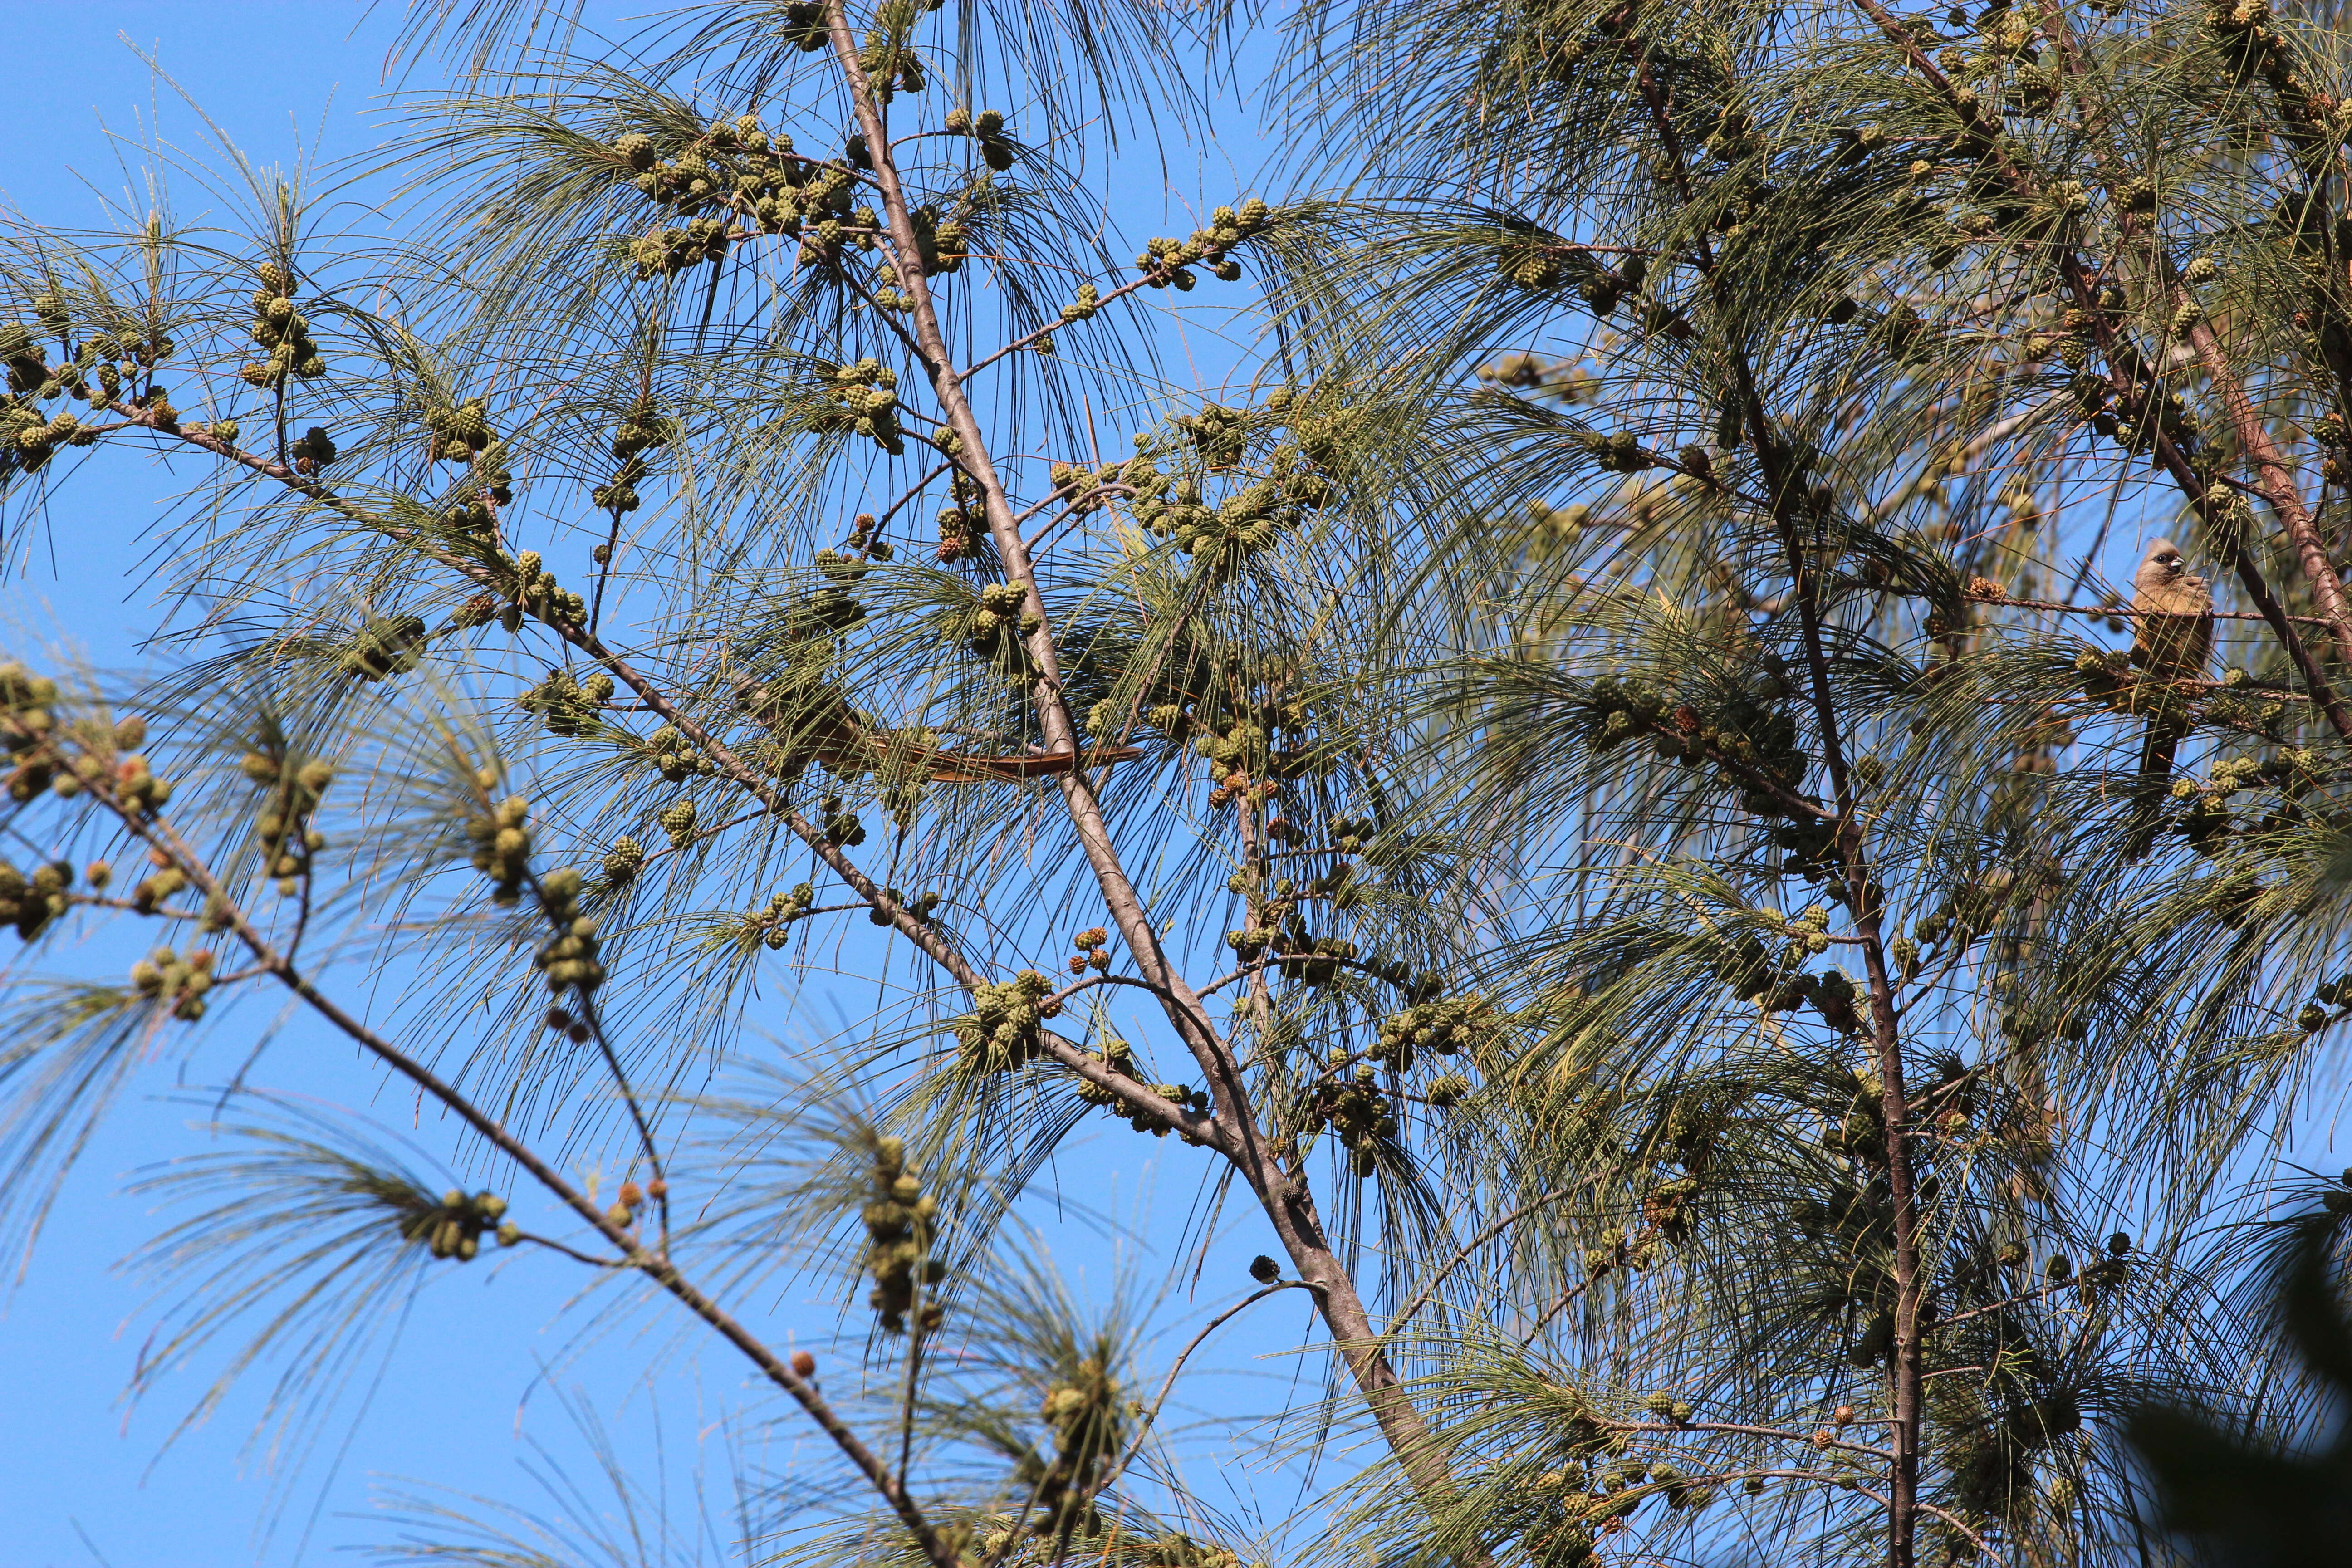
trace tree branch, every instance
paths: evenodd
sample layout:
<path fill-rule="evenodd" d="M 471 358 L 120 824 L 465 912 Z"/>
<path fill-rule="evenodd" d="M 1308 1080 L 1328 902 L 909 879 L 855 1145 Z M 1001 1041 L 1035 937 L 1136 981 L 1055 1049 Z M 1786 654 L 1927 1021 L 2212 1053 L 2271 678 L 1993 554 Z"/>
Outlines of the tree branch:
<path fill-rule="evenodd" d="M 518 1137 L 435 1072 L 379 1035 L 328 996 L 273 947 L 226 894 L 205 863 L 160 818 L 145 817 L 102 787 L 93 792 L 132 836 L 161 852 L 207 900 L 207 904 L 253 954 L 257 964 L 339 1031 L 429 1096 L 525 1172 L 624 1255 L 624 1264 L 646 1275 L 733 1345 L 801 1405 L 906 1525 L 935 1568 L 961 1568 L 957 1554 L 932 1527 L 899 1478 L 891 1474 L 816 1391 L 721 1307 L 684 1277 L 665 1256 L 648 1252 Z"/>

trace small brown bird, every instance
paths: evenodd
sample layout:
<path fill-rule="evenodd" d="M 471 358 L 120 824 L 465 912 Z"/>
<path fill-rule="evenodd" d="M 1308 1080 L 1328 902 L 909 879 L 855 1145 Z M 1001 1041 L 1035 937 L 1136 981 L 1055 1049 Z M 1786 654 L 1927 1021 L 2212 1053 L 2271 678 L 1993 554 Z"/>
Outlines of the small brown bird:
<path fill-rule="evenodd" d="M 2163 682 L 2201 679 L 2212 653 L 2213 602 L 2208 580 L 2187 573 L 2180 551 L 2168 540 L 2153 542 L 2136 574 L 2134 601 L 2136 637 L 2131 659 L 2151 680 Z M 2153 780 L 2168 777 L 2186 728 L 2176 714 L 2177 704 L 2168 703 L 2152 719 L 2142 753 L 2141 774 Z"/>

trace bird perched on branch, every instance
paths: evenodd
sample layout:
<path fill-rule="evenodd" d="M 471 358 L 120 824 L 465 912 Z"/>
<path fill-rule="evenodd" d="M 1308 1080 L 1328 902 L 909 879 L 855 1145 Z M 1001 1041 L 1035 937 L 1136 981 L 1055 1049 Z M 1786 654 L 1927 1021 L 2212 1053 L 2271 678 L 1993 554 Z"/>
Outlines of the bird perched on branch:
<path fill-rule="evenodd" d="M 2201 679 L 2210 658 L 2213 631 L 2213 601 L 2208 580 L 2187 573 L 2180 551 L 2168 540 L 2154 542 L 2136 573 L 2134 601 L 2136 636 L 2131 658 L 2153 682 Z M 2180 741 L 2187 732 L 2183 704 L 2167 695 L 2157 701 L 2142 752 L 2141 773 L 2151 782 L 2168 778 Z"/>

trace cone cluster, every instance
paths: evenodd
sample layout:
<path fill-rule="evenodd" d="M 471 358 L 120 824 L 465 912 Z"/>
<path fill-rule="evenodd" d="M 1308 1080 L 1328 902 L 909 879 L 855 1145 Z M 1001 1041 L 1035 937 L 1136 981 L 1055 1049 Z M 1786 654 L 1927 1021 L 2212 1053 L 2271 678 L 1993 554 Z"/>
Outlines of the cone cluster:
<path fill-rule="evenodd" d="M 911 1314 L 919 1332 L 934 1332 L 944 1321 L 944 1306 L 934 1299 L 917 1303 L 919 1289 L 940 1283 L 948 1275 L 945 1261 L 929 1257 L 939 1209 L 936 1198 L 923 1192 L 919 1179 L 905 1166 L 903 1142 L 887 1136 L 877 1142 L 870 1197 L 862 1215 L 869 1238 L 867 1270 L 874 1282 L 867 1300 L 886 1333 L 905 1333 Z"/>
<path fill-rule="evenodd" d="M 1053 993 L 1053 982 L 1042 973 L 1024 970 L 1008 983 L 983 983 L 973 990 L 974 1011 L 951 1021 L 950 1026 L 959 1041 L 961 1065 L 968 1071 L 999 1073 L 1011 1071 L 1044 1054 L 1039 1026 L 1045 1014 L 1039 1004 Z"/>
<path fill-rule="evenodd" d="M 39 866 L 29 879 L 12 865 L 0 861 L 0 921 L 14 924 L 21 940 L 31 941 L 68 910 L 71 901 L 67 894 L 76 877 L 71 863 L 60 860 Z"/>
<path fill-rule="evenodd" d="M 575 990 L 586 996 L 607 976 L 600 957 L 600 933 L 597 922 L 582 912 L 578 904 L 584 879 L 579 871 L 566 867 L 548 873 L 540 879 L 541 902 L 547 917 L 558 932 L 537 951 L 534 961 L 551 992 L 560 994 Z"/>
<path fill-rule="evenodd" d="M 892 457 L 904 455 L 903 432 L 897 417 L 896 373 L 870 356 L 835 369 L 826 386 L 834 405 L 814 420 L 812 427 L 818 433 L 851 433 L 869 438 Z"/>
<path fill-rule="evenodd" d="M 521 1239 L 520 1228 L 510 1223 L 500 1224 L 508 1206 L 502 1198 L 486 1190 L 468 1195 L 454 1188 L 445 1193 L 437 1205 L 420 1205 L 411 1209 L 402 1221 L 401 1233 L 405 1240 L 425 1242 L 433 1258 L 469 1261 L 478 1254 L 481 1235 L 493 1231 L 502 1246 L 513 1246 Z"/>
<path fill-rule="evenodd" d="M 290 767 L 287 760 L 264 749 L 247 752 L 240 767 L 249 780 L 270 788 L 256 813 L 255 827 L 266 874 L 277 879 L 279 892 L 291 897 L 310 872 L 313 857 L 327 846 L 326 837 L 310 824 L 335 774 L 331 763 L 316 758 Z"/>
<path fill-rule="evenodd" d="M 1370 1055 L 1373 1060 L 1391 1062 L 1400 1071 L 1410 1070 L 1419 1052 L 1450 1056 L 1468 1049 L 1501 1025 L 1500 1012 L 1489 999 L 1478 996 L 1453 996 L 1417 1003 L 1384 1018 Z"/>
<path fill-rule="evenodd" d="M 1240 278 L 1240 265 L 1228 254 L 1244 240 L 1263 231 L 1271 221 L 1271 210 L 1262 199 L 1251 196 L 1237 208 L 1221 205 L 1213 211 L 1210 226 L 1194 231 L 1189 238 L 1154 237 L 1137 258 L 1136 264 L 1152 288 L 1173 286 L 1181 291 L 1194 287 L 1193 265 L 1207 265 L 1218 279 L 1230 282 Z"/>
<path fill-rule="evenodd" d="M 1367 1064 L 1358 1066 L 1350 1077 L 1318 1084 L 1306 1128 L 1312 1132 L 1329 1128 L 1350 1156 L 1353 1170 L 1360 1176 L 1370 1175 L 1377 1167 L 1381 1148 L 1394 1139 L 1400 1128 L 1391 1100 L 1377 1088 L 1377 1068 Z"/>
<path fill-rule="evenodd" d="M 169 1002 L 173 1018 L 192 1023 L 203 1017 L 206 1005 L 205 996 L 213 986 L 215 956 L 209 950 L 197 949 L 182 957 L 168 946 L 162 946 L 133 964 L 129 975 L 134 989 L 144 997 Z"/>
<path fill-rule="evenodd" d="M 290 270 L 276 262 L 263 264 L 257 270 L 259 286 L 251 298 L 255 314 L 250 326 L 251 340 L 268 357 L 245 365 L 240 375 L 249 384 L 265 389 L 281 386 L 289 374 L 309 380 L 324 374 L 327 366 L 322 354 L 308 331 L 309 322 L 295 305 L 295 279 Z"/>
<path fill-rule="evenodd" d="M 474 845 L 470 864 L 493 882 L 493 901 L 507 906 L 517 901 L 528 870 L 530 839 L 527 826 L 529 803 L 523 796 L 516 795 L 506 798 L 490 813 L 472 818 L 467 826 L 467 836 Z"/>

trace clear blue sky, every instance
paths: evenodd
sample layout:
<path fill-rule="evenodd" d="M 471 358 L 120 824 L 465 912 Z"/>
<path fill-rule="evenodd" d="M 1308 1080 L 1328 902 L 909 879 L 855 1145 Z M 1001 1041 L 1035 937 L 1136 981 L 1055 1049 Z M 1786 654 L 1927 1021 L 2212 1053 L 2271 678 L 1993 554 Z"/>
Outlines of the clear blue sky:
<path fill-rule="evenodd" d="M 173 1067 L 159 1063 L 104 1129 L 70 1179 L 23 1280 L 5 1297 L 0 1405 L 0 1568 L 68 1564 L 188 1568 L 332 1560 L 338 1547 L 386 1542 L 388 1529 L 368 1514 L 373 1489 L 395 1477 L 543 1506 L 527 1471 L 593 1468 L 563 1403 L 575 1395 L 597 1411 L 633 1475 L 676 1510 L 669 1521 L 708 1562 L 729 1561 L 724 1426 L 740 1373 L 660 1313 L 628 1317 L 583 1349 L 561 1291 L 567 1281 L 543 1269 L 470 1268 L 423 1293 L 362 1416 L 329 1429 L 349 1450 L 311 1452 L 281 1510 L 271 1475 L 246 1449 L 256 1404 L 248 1390 L 166 1450 L 163 1442 L 198 1389 L 190 1380 L 132 1409 L 120 1400 L 150 1324 L 140 1287 L 115 1265 L 153 1226 L 145 1201 L 123 1194 L 124 1181 L 163 1154 L 190 1147 L 185 1129 L 205 1108 L 172 1099 Z M 9 5 L 11 154 L 0 167 L 0 197 L 38 223 L 96 221 L 96 191 L 125 195 L 129 182 L 106 132 L 195 141 L 194 116 L 133 51 L 142 47 L 247 153 L 262 163 L 290 159 L 299 141 L 331 158 L 366 147 L 394 10 L 373 19 L 346 4 L 110 4 Z M 66 630 L 101 665 L 127 666 L 148 617 L 139 533 L 173 483 L 157 471 L 117 470 L 124 483 L 69 488 L 47 536 L 10 542 L 10 574 L 0 584 L 0 637 L 16 645 Z M 409 1105 L 375 1100 L 375 1079 L 296 1020 L 274 1050 L 305 1052 L 303 1085 L 407 1127 Z M 1157 1178 L 1182 1203 L 1190 1171 L 1154 1174 L 1137 1140 L 1097 1145 L 1083 1184 L 1097 1204 L 1129 1213 Z M 776 1435 L 745 1439 L 765 1468 L 784 1471 L 806 1430 L 787 1423 Z M 822 1337 L 833 1309 L 813 1300 L 766 1304 L 780 1333 L 800 1316 Z M 673 1351 L 650 1394 L 635 1382 L 648 1355 Z M 1161 167 L 1154 158 L 1148 184 L 1121 195 L 1156 210 Z M 697 1487 L 705 1488 L 714 1537 L 695 1526 Z M 1092 1247 L 1090 1289 L 1103 1283 L 1110 1252 Z M 1226 1284 L 1211 1282 L 1201 1303 L 1231 1300 Z M 1238 1239 L 1228 1249 L 1243 1261 L 1259 1244 Z M 257 1035 L 270 1022 L 257 1010 L 243 1024 Z M 89 967 L 115 967 L 114 954 L 94 952 Z M 1273 1338 L 1297 1332 L 1295 1312 Z"/>

